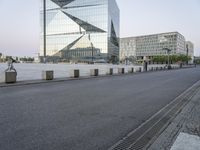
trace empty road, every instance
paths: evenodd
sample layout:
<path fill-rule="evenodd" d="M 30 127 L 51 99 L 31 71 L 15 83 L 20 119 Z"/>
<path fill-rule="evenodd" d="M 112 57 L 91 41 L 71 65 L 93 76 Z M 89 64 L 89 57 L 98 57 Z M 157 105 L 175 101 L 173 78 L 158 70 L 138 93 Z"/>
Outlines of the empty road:
<path fill-rule="evenodd" d="M 188 88 L 193 85 L 196 81 L 200 80 L 200 68 L 192 68 L 188 69 L 177 70 L 145 73 L 133 75 L 106 77 L 91 79 L 71 81 L 32 85 L 0 88 L 0 149 L 3 150 L 106 150 L 158 111 Z"/>

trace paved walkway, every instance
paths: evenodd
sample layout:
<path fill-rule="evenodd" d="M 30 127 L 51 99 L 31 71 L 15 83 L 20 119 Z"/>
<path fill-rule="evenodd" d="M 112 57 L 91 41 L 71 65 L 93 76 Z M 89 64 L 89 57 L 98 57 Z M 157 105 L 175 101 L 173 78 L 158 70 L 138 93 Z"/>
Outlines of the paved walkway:
<path fill-rule="evenodd" d="M 167 128 L 157 139 L 151 146 L 149 150 L 181 150 L 200 150 L 200 89 L 198 92 L 184 108 L 180 113 L 171 123 Z"/>
<path fill-rule="evenodd" d="M 172 150 L 200 150 L 200 137 L 198 136 L 192 135 L 185 133 L 181 132 L 173 145 L 171 149 Z"/>
<path fill-rule="evenodd" d="M 195 83 L 200 80 L 200 68 L 190 68 L 186 69 L 157 72 L 153 72 L 133 75 L 117 76 L 72 81 L 58 82 L 54 82 L 43 84 L 32 84 L 24 86 L 20 85 L 16 87 L 13 86 L 0 88 L 0 150 L 88 150 L 106 150 L 144 122 L 179 95 Z"/>

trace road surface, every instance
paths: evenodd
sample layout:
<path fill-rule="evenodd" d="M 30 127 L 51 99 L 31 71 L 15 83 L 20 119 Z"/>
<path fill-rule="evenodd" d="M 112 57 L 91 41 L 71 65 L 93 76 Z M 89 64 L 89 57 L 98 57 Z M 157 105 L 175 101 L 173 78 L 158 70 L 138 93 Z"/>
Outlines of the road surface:
<path fill-rule="evenodd" d="M 192 68 L 188 69 L 176 70 L 168 71 L 154 72 L 131 75 L 107 77 L 72 81 L 47 83 L 43 84 L 9 87 L 0 88 L 0 149 L 5 150 L 106 150 L 125 136 L 131 131 L 137 127 L 167 104 L 200 79 L 200 68 Z"/>

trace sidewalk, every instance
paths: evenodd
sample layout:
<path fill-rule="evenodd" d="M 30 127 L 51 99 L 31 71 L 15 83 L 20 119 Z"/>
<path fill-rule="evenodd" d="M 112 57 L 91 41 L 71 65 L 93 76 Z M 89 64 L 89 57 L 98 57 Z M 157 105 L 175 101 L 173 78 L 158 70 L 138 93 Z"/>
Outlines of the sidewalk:
<path fill-rule="evenodd" d="M 200 89 L 196 94 L 191 100 L 182 110 L 171 123 L 153 143 L 148 149 L 151 150 L 200 150 Z"/>

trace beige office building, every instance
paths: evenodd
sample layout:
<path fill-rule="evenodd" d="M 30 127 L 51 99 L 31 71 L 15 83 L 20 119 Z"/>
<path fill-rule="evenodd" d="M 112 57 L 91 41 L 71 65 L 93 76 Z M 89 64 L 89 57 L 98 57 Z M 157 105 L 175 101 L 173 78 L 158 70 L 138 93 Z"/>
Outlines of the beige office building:
<path fill-rule="evenodd" d="M 133 57 L 138 60 L 149 59 L 153 56 L 163 55 L 167 55 L 167 51 L 162 49 L 166 48 L 170 49 L 172 55 L 181 54 L 187 55 L 185 54 L 187 54 L 185 37 L 179 33 L 177 32 L 170 32 L 168 33 L 164 33 L 148 35 L 133 37 L 121 38 L 120 43 L 120 60 L 124 60 L 127 58 Z"/>

